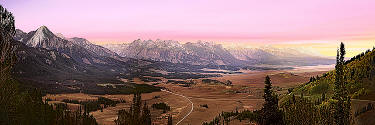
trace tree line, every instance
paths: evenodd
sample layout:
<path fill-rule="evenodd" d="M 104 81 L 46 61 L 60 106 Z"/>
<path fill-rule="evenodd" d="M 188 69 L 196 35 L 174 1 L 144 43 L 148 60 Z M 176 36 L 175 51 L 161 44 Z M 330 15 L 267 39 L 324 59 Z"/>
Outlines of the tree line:
<path fill-rule="evenodd" d="M 151 125 L 151 116 L 150 111 L 148 107 L 146 102 L 143 103 L 143 107 L 142 104 L 141 97 L 141 93 L 138 92 L 134 94 L 132 103 L 129 110 L 127 110 L 123 109 L 118 111 L 118 117 L 115 121 L 116 125 Z"/>
<path fill-rule="evenodd" d="M 75 104 L 79 104 L 83 106 L 85 110 L 85 111 L 90 112 L 99 110 L 103 111 L 103 109 L 109 107 L 109 106 L 114 107 L 119 103 L 125 103 L 125 101 L 123 100 L 119 101 L 115 101 L 104 97 L 98 97 L 97 100 L 93 100 L 83 101 L 68 99 L 63 99 L 62 102 Z"/>

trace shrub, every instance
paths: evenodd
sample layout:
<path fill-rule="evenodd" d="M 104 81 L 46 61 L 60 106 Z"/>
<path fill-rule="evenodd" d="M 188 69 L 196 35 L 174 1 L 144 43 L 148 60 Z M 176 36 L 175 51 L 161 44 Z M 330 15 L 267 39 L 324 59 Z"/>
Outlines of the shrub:
<path fill-rule="evenodd" d="M 199 106 L 203 107 L 208 108 L 208 105 L 206 104 L 203 104 Z"/>
<path fill-rule="evenodd" d="M 161 109 L 167 111 L 171 110 L 170 109 L 170 105 L 169 107 L 166 103 L 162 102 L 160 103 L 156 103 L 154 105 L 153 103 L 151 107 L 155 109 Z"/>

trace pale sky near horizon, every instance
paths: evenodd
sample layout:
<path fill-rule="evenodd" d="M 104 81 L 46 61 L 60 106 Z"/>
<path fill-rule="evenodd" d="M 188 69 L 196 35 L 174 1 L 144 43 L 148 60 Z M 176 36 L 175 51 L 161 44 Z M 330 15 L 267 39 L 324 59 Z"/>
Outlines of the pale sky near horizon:
<path fill-rule="evenodd" d="M 375 0 L 110 0 L 109 0 L 1 0 L 0 4 L 6 8 L 14 14 L 17 28 L 27 32 L 34 30 L 44 25 L 54 32 L 61 33 L 68 37 L 76 36 L 85 38 L 97 44 L 129 42 L 138 39 L 170 39 L 184 42 L 201 40 L 221 43 L 227 46 L 234 46 L 249 47 L 259 45 L 268 45 L 292 47 L 302 47 L 306 49 L 313 49 L 326 56 L 334 56 L 339 42 L 344 42 L 347 46 L 349 57 L 371 48 L 375 45 Z"/>

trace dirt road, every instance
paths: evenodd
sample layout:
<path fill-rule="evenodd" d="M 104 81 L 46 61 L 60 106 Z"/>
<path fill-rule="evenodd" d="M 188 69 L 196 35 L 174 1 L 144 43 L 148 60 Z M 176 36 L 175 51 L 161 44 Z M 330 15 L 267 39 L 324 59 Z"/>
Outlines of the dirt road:
<path fill-rule="evenodd" d="M 187 97 L 183 95 L 177 94 L 167 90 L 162 89 L 161 91 L 167 92 L 175 95 L 180 96 L 184 98 L 190 102 L 191 106 L 191 110 L 180 120 L 175 124 L 178 125 L 180 123 L 187 117 L 191 114 L 194 109 L 194 103 Z"/>

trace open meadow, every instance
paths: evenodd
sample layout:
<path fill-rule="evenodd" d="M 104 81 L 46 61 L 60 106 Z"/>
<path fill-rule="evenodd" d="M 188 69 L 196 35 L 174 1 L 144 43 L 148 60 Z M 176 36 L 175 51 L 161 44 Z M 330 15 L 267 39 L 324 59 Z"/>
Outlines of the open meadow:
<path fill-rule="evenodd" d="M 179 124 L 201 124 L 204 122 L 210 121 L 223 111 L 248 110 L 252 110 L 261 109 L 263 101 L 264 76 L 269 75 L 278 93 L 286 93 L 288 88 L 296 86 L 305 83 L 313 76 L 319 75 L 333 68 L 331 67 L 327 67 L 316 70 L 301 67 L 290 70 L 253 71 L 245 70 L 240 71 L 244 73 L 234 74 L 225 74 L 221 77 L 204 78 L 188 80 L 181 80 L 183 81 L 192 82 L 193 84 L 186 86 L 181 83 L 173 83 L 167 82 L 169 79 L 164 79 L 155 86 L 164 88 L 174 94 L 164 91 L 148 93 L 142 94 L 142 99 L 150 108 L 152 104 L 163 102 L 170 106 L 170 111 L 165 111 L 151 108 L 152 119 L 155 124 L 166 124 L 167 120 L 167 116 L 172 115 L 174 125 L 175 123 L 180 122 Z M 129 109 L 133 96 L 134 95 L 96 95 L 77 93 L 72 94 L 49 94 L 43 98 L 51 99 L 50 103 L 57 103 L 61 102 L 65 99 L 84 101 L 91 100 L 95 100 L 99 97 L 103 97 L 117 101 L 124 100 L 124 103 L 119 103 L 113 107 L 108 107 L 101 110 L 94 111 L 90 113 L 94 116 L 99 124 L 111 125 L 115 124 L 113 120 L 117 119 L 117 114 L 120 109 Z M 136 78 L 133 81 L 138 84 L 152 84 L 155 82 L 146 82 Z M 72 108 L 73 110 L 77 109 L 78 104 L 74 104 L 68 103 L 68 107 Z M 233 83 L 230 85 L 223 84 L 228 80 Z M 193 103 L 193 111 L 192 109 L 190 101 Z M 207 82 L 207 79 L 211 79 L 212 81 Z M 179 95 L 185 96 L 185 98 Z M 319 67 L 313 68 L 318 69 Z M 185 116 L 186 118 L 182 120 Z"/>

